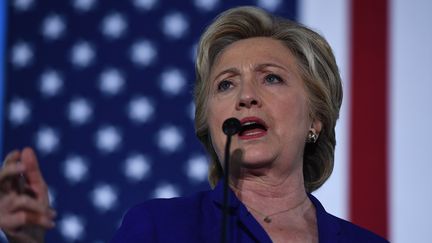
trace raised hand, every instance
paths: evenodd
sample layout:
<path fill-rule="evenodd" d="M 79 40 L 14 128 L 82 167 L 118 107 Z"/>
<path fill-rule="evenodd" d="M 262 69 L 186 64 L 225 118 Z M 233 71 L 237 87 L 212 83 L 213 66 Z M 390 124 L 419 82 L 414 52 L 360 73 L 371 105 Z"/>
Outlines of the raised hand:
<path fill-rule="evenodd" d="M 8 154 L 0 171 L 0 227 L 6 234 L 10 242 L 24 242 L 28 243 L 37 242 L 44 242 L 44 238 L 45 230 L 54 227 L 55 210 L 51 209 L 49 203 L 47 186 L 41 174 L 36 156 L 31 148 L 26 148 L 21 151 L 14 151 Z"/>

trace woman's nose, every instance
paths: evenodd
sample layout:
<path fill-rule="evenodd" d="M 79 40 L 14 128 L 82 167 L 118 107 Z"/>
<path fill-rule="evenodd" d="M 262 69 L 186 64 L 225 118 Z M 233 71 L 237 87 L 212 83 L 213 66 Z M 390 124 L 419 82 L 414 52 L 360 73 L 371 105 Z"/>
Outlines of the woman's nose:
<path fill-rule="evenodd" d="M 258 93 L 257 92 L 256 87 L 253 86 L 253 84 L 243 84 L 239 92 L 239 96 L 237 104 L 237 108 L 239 109 L 244 108 L 250 108 L 254 106 L 260 107 L 261 105 L 261 101 Z"/>

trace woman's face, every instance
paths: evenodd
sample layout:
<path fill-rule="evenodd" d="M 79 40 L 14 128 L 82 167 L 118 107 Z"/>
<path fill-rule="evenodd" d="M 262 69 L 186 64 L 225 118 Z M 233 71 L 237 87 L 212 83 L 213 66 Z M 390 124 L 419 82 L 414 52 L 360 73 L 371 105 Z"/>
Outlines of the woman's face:
<path fill-rule="evenodd" d="M 210 74 L 210 93 L 208 101 L 208 121 L 212 142 L 220 161 L 223 161 L 226 136 L 221 129 L 223 123 L 227 118 L 234 117 L 238 118 L 242 124 L 242 130 L 232 138 L 231 152 L 239 148 L 243 153 L 240 163 L 244 166 L 249 166 L 255 168 L 266 168 L 270 165 L 274 168 L 290 169 L 301 168 L 306 137 L 312 126 L 318 133 L 321 128 L 321 123 L 310 118 L 307 100 L 307 95 L 294 57 L 289 49 L 283 45 L 280 41 L 264 37 L 257 37 L 238 41 L 226 47 L 215 62 Z"/>

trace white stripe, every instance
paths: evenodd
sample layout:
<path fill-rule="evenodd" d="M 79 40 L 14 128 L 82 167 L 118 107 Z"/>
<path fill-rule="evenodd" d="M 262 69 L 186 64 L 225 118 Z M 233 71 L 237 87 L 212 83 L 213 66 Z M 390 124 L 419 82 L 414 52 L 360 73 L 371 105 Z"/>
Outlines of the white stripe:
<path fill-rule="evenodd" d="M 349 116 L 348 109 L 350 105 L 349 98 L 349 37 L 349 1 L 341 0 L 331 0 L 323 1 L 309 0 L 299 1 L 299 21 L 312 28 L 325 37 L 332 47 L 334 51 L 344 85 L 344 99 L 339 120 L 336 128 L 337 136 L 337 141 L 335 165 L 333 173 L 329 180 L 315 194 L 323 204 L 327 211 L 339 217 L 346 219 L 348 218 L 349 200 L 348 188 L 349 162 Z"/>
<path fill-rule="evenodd" d="M 431 147 L 432 139 L 432 26 L 432 1 L 426 0 L 393 0 L 390 9 L 390 34 L 391 45 L 390 52 L 390 85 L 390 128 L 389 132 L 390 152 L 390 237 L 391 242 L 425 242 L 430 241 L 432 212 L 431 208 L 432 202 L 431 184 L 432 170 Z"/>

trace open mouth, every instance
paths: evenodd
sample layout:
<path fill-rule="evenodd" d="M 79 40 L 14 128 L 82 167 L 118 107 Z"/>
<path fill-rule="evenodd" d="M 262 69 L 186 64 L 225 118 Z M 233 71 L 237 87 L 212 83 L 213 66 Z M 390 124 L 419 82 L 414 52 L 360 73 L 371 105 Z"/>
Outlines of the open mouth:
<path fill-rule="evenodd" d="M 264 136 L 266 133 L 268 129 L 266 124 L 265 123 L 265 122 L 260 119 L 256 118 L 246 118 L 241 120 L 241 128 L 239 134 L 240 137 L 257 137 Z"/>

